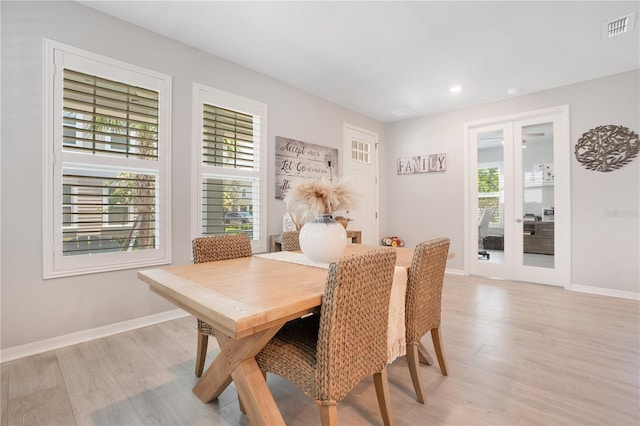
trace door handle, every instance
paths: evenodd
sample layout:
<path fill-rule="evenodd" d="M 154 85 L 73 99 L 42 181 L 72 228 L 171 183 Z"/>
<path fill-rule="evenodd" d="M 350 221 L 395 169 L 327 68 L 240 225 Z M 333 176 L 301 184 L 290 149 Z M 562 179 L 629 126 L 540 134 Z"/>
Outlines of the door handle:
<path fill-rule="evenodd" d="M 517 218 L 516 221 L 517 222 L 522 222 L 522 219 L 521 218 Z"/>

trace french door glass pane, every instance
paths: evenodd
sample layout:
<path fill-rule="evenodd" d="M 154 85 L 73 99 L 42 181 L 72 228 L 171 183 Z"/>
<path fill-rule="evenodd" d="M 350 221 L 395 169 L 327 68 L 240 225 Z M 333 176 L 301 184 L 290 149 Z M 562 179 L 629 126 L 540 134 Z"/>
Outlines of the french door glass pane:
<path fill-rule="evenodd" d="M 478 259 L 483 262 L 504 263 L 504 137 L 503 130 L 497 130 L 478 133 L 477 148 L 477 191 L 478 195 L 476 203 L 478 224 Z"/>
<path fill-rule="evenodd" d="M 549 122 L 522 127 L 522 136 L 521 147 L 522 151 L 523 217 L 523 265 L 554 269 L 554 237 L 555 231 L 554 214 L 554 186 L 553 123 Z"/>

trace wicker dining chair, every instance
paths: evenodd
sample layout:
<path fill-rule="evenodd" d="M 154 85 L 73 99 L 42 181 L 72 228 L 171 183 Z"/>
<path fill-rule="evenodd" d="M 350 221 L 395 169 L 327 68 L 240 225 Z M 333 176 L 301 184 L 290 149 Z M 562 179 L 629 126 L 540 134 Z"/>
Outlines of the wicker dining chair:
<path fill-rule="evenodd" d="M 192 242 L 193 254 L 193 261 L 195 264 L 252 256 L 252 250 L 249 238 L 246 234 L 237 234 L 233 235 L 220 235 L 195 238 Z M 197 324 L 198 336 L 195 375 L 199 378 L 202 374 L 206 357 L 209 336 L 214 336 L 214 332 L 211 326 L 207 322 L 197 319 Z"/>
<path fill-rule="evenodd" d="M 417 244 L 408 275 L 406 302 L 406 349 L 408 366 L 418 401 L 424 404 L 425 398 L 419 375 L 419 348 L 421 338 L 430 331 L 439 366 L 443 375 L 448 375 L 445 361 L 440 329 L 441 321 L 441 300 L 444 276 L 450 243 L 449 238 L 439 238 Z"/>
<path fill-rule="evenodd" d="M 325 425 L 337 424 L 337 403 L 345 397 L 347 393 L 367 376 L 373 375 L 379 405 L 385 426 L 392 423 L 386 367 L 387 361 L 387 331 L 390 297 L 396 254 L 393 249 L 384 248 L 342 257 L 330 265 L 319 314 L 292 321 L 286 324 L 256 356 L 256 360 L 264 374 L 268 372 L 279 375 L 296 385 L 306 394 L 314 398 L 319 406 L 321 423 Z"/>
<path fill-rule="evenodd" d="M 295 251 L 300 250 L 299 237 L 299 231 L 286 231 L 282 233 L 282 240 L 281 247 L 282 251 Z"/>

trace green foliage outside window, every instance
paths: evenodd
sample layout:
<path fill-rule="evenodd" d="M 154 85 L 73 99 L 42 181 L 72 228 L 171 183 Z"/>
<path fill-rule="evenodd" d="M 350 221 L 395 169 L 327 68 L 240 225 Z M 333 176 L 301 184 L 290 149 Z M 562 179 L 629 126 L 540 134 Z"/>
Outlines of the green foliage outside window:
<path fill-rule="evenodd" d="M 492 223 L 500 223 L 500 199 L 499 195 L 500 189 L 500 173 L 499 168 L 493 166 L 492 168 L 478 169 L 478 220 L 479 220 L 485 207 L 493 207 L 493 214 L 491 220 Z"/>
<path fill-rule="evenodd" d="M 478 169 L 478 193 L 494 193 L 499 192 L 500 188 L 499 181 L 499 170 L 496 166 L 495 168 Z"/>

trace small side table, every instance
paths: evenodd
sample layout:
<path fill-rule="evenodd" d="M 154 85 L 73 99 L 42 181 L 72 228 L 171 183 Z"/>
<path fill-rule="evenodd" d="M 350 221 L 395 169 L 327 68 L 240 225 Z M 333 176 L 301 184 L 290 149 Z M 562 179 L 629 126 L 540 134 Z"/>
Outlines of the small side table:
<path fill-rule="evenodd" d="M 361 231 L 349 230 L 347 230 L 347 238 L 350 238 L 352 242 L 353 243 L 357 244 L 361 244 Z"/>

